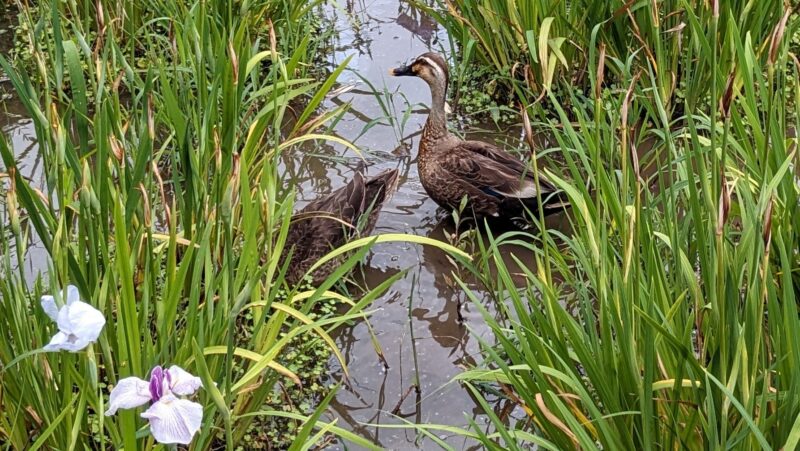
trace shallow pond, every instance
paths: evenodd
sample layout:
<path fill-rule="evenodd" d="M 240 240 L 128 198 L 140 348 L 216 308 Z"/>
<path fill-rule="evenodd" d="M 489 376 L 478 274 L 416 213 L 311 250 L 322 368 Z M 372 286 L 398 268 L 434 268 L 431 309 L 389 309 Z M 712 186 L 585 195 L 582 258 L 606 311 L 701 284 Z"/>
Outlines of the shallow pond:
<path fill-rule="evenodd" d="M 392 412 L 409 422 L 466 426 L 470 416 L 480 424 L 486 421 L 479 406 L 460 385 L 449 381 L 475 361 L 480 347 L 474 333 L 492 342 L 491 334 L 476 308 L 469 304 L 460 288 L 455 288 L 451 276 L 454 267 L 443 253 L 435 249 L 403 244 L 383 244 L 375 247 L 363 268 L 366 284 L 373 287 L 400 270 L 410 268 L 406 275 L 391 287 L 389 292 L 373 304 L 370 321 L 389 367 L 385 369 L 373 346 L 368 325 L 362 323 L 340 330 L 337 338 L 349 365 L 350 383 L 340 389 L 332 404 L 341 426 L 345 426 L 389 449 L 439 449 L 430 439 L 418 439 L 416 430 L 382 429 L 374 424 L 403 424 Z M 420 133 L 426 119 L 430 96 L 427 84 L 416 78 L 395 78 L 388 75 L 390 69 L 426 51 L 446 51 L 449 46 L 446 34 L 430 19 L 403 0 L 373 0 L 342 3 L 346 10 L 328 8 L 328 17 L 335 25 L 334 51 L 329 62 L 333 66 L 352 54 L 351 71 L 344 72 L 339 81 L 343 86 L 356 85 L 351 91 L 338 97 L 335 102 L 351 102 L 351 110 L 335 128 L 336 133 L 355 142 L 369 161 L 369 173 L 374 174 L 386 169 L 398 168 L 401 174 L 398 191 L 383 208 L 375 233 L 400 232 L 443 239 L 449 225 L 445 213 L 425 193 L 417 175 L 416 150 Z M 304 156 L 299 150 L 286 165 L 297 170 L 299 201 L 308 201 L 346 183 L 361 158 L 353 152 L 338 146 L 309 149 Z M 412 111 L 404 126 L 375 125 L 362 135 L 362 130 L 372 121 L 385 115 L 387 106 L 394 116 L 401 119 L 408 108 Z M 395 409 L 414 383 L 415 371 L 410 327 L 416 342 L 421 394 L 412 393 Z M 438 434 L 458 450 L 471 446 L 462 438 Z M 382 107 L 363 76 L 386 100 L 386 92 L 392 100 Z M 465 324 L 460 323 L 457 312 L 459 301 L 463 302 L 462 313 Z M 519 146 L 519 131 L 512 131 L 510 137 Z M 480 139 L 493 140 L 491 133 L 481 133 Z M 337 158 L 319 158 L 316 154 L 323 153 Z"/>
<path fill-rule="evenodd" d="M 469 417 L 484 425 L 486 419 L 476 401 L 460 386 L 450 380 L 478 359 L 478 335 L 491 342 L 491 334 L 478 312 L 451 278 L 454 266 L 441 251 L 409 244 L 383 244 L 374 248 L 356 278 L 372 288 L 403 269 L 410 269 L 374 306 L 369 320 L 380 345 L 388 370 L 375 350 L 367 323 L 359 322 L 338 332 L 336 338 L 346 358 L 350 374 L 349 383 L 341 388 L 331 406 L 340 426 L 352 430 L 387 449 L 438 448 L 430 439 L 420 439 L 413 429 L 384 429 L 376 424 L 403 424 L 398 416 L 412 423 L 443 424 L 467 427 Z M 333 67 L 352 54 L 351 63 L 338 82 L 345 93 L 328 100 L 328 107 L 348 101 L 352 106 L 333 132 L 357 144 L 367 161 L 369 175 L 397 167 L 401 174 L 399 189 L 382 210 L 375 233 L 401 232 L 444 240 L 448 216 L 425 194 L 416 172 L 416 145 L 427 114 L 425 106 L 430 100 L 428 88 L 420 79 L 388 77 L 388 70 L 426 51 L 448 51 L 448 39 L 432 20 L 402 0 L 346 1 L 326 8 L 327 19 L 335 26 L 332 51 L 327 63 Z M 296 149 L 285 157 L 282 170 L 297 183 L 297 207 L 346 183 L 363 158 L 341 146 L 315 144 Z M 26 118 L 21 105 L 7 98 L 0 109 L 0 130 L 9 137 L 26 177 L 39 181 L 41 165 L 31 121 Z M 32 244 L 26 259 L 29 274 L 47 267 L 45 250 Z M 482 132 L 470 136 L 486 140 L 500 138 L 520 147 L 518 127 L 507 133 Z M 410 107 L 411 111 L 404 125 L 386 125 L 386 118 L 364 132 L 366 125 L 389 114 L 401 119 Z M 411 326 L 415 337 L 421 393 L 409 392 L 416 378 L 411 339 Z M 457 449 L 473 446 L 462 438 L 437 434 Z M 363 78 L 387 95 L 386 111 Z M 342 369 L 332 360 L 331 372 L 337 380 L 342 375 Z M 459 301 L 463 302 L 461 324 L 457 309 Z M 11 89 L 0 73 L 0 82 L 7 91 Z M 531 261 L 531 255 L 522 255 L 524 261 Z M 491 301 L 485 305 L 492 312 Z"/>

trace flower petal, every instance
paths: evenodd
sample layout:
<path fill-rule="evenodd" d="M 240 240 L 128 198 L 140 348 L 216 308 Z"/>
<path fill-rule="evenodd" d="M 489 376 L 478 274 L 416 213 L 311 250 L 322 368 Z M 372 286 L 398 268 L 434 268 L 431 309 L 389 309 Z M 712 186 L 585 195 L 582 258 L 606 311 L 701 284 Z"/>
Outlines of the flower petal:
<path fill-rule="evenodd" d="M 49 295 L 45 295 L 41 297 L 40 301 L 42 308 L 49 318 L 50 317 L 53 321 L 57 321 L 58 317 L 59 310 L 57 305 L 53 296 Z"/>
<path fill-rule="evenodd" d="M 68 306 L 75 302 L 80 301 L 80 294 L 78 288 L 73 285 L 68 285 L 66 291 L 66 299 L 64 299 L 66 305 Z"/>
<path fill-rule="evenodd" d="M 146 411 L 141 414 L 142 417 L 149 420 L 151 432 L 156 441 L 163 444 L 189 444 L 194 436 L 200 428 L 202 421 L 203 409 L 201 404 L 178 398 L 168 393 Z"/>
<path fill-rule="evenodd" d="M 56 351 L 61 350 L 76 353 L 81 351 L 89 345 L 91 342 L 82 338 L 72 334 L 67 334 L 63 332 L 58 332 L 51 341 L 45 348 L 46 351 Z"/>
<path fill-rule="evenodd" d="M 85 302 L 79 301 L 75 301 L 60 311 L 58 318 L 58 326 L 60 331 L 77 336 L 77 341 L 83 343 L 83 348 L 90 343 L 96 341 L 100 334 L 105 323 L 105 318 L 101 312 Z"/>
<path fill-rule="evenodd" d="M 46 351 L 51 352 L 63 350 L 67 350 L 70 344 L 69 341 L 69 335 L 63 332 L 59 332 L 54 335 L 49 343 L 42 348 Z"/>
<path fill-rule="evenodd" d="M 167 371 L 169 375 L 169 380 L 170 384 L 169 388 L 171 392 L 178 395 L 187 396 L 192 394 L 202 387 L 202 382 L 200 378 L 192 375 L 176 365 L 172 365 Z"/>
<path fill-rule="evenodd" d="M 109 397 L 109 406 L 105 413 L 106 417 L 112 415 L 119 409 L 128 409 L 138 407 L 145 404 L 151 400 L 148 382 L 136 377 L 130 377 L 120 380 L 112 390 Z"/>

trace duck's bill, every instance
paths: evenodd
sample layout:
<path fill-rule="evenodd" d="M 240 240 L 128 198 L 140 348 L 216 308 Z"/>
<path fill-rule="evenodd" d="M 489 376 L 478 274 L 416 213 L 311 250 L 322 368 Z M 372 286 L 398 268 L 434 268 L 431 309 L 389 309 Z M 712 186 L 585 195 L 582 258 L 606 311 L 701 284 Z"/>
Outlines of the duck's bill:
<path fill-rule="evenodd" d="M 395 76 L 414 76 L 415 74 L 412 69 L 411 66 L 403 66 L 396 68 L 392 69 L 389 71 L 390 75 Z"/>

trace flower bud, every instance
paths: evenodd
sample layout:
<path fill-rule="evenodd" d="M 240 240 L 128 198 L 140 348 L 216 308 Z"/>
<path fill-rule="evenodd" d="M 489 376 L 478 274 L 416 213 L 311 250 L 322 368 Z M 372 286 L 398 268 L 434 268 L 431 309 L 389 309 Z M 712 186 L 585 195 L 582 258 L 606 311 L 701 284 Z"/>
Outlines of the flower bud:
<path fill-rule="evenodd" d="M 97 25 L 98 29 L 97 30 L 99 34 L 104 34 L 105 22 L 104 11 L 103 9 L 102 0 L 96 0 L 96 17 Z"/>
<path fill-rule="evenodd" d="M 112 153 L 117 160 L 121 167 L 124 167 L 125 160 L 124 159 L 124 152 L 121 145 L 114 135 L 109 135 L 109 142 Z"/>
<path fill-rule="evenodd" d="M 716 232 L 716 236 L 721 236 L 723 232 L 724 226 L 728 218 L 730 207 L 730 196 L 724 174 L 723 172 L 721 180 L 721 188 L 718 209 L 718 214 Z"/>
<path fill-rule="evenodd" d="M 239 71 L 239 64 L 238 57 L 233 46 L 233 42 L 229 41 L 228 46 L 229 55 L 231 62 L 233 75 L 233 81 L 234 85 L 238 85 Z"/>
<path fill-rule="evenodd" d="M 598 64 L 596 73 L 595 90 L 595 99 L 600 99 L 602 92 L 602 87 L 604 80 L 605 67 L 606 53 L 606 45 L 602 42 L 600 46 L 600 51 L 598 59 Z"/>
<path fill-rule="evenodd" d="M 15 168 L 9 168 L 9 175 L 10 187 L 6 195 L 6 208 L 8 212 L 12 233 L 19 236 L 21 232 L 20 219 L 17 197 L 16 193 Z"/>
<path fill-rule="evenodd" d="M 240 164 L 240 159 L 238 154 L 233 154 L 233 163 L 230 177 L 222 200 L 221 211 L 224 218 L 230 219 L 236 200 L 236 196 L 238 192 L 239 188 Z"/>
<path fill-rule="evenodd" d="M 152 221 L 151 211 L 149 202 L 148 193 L 143 183 L 140 183 L 138 188 L 141 193 L 142 197 L 143 209 L 143 219 L 145 227 L 149 229 L 151 227 Z"/>
<path fill-rule="evenodd" d="M 776 26 L 772 34 L 770 43 L 768 63 L 772 67 L 777 60 L 777 56 L 785 31 L 788 19 L 792 11 L 792 7 L 787 7 L 783 16 L 779 23 Z"/>
<path fill-rule="evenodd" d="M 733 99 L 733 92 L 734 88 L 736 71 L 735 72 L 735 68 L 729 75 L 724 93 L 720 100 L 719 104 L 720 114 L 726 119 L 730 117 L 730 112 L 731 106 Z"/>
<path fill-rule="evenodd" d="M 763 232 L 762 236 L 766 250 L 768 253 L 771 243 L 771 237 L 772 233 L 771 228 L 772 219 L 773 203 L 774 203 L 771 197 L 765 211 L 763 225 Z"/>

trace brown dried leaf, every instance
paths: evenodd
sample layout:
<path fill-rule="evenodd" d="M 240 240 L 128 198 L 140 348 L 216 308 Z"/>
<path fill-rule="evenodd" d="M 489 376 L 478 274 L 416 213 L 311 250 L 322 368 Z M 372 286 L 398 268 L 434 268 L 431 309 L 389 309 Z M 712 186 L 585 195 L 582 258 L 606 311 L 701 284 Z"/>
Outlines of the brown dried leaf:
<path fill-rule="evenodd" d="M 549 410 L 545 403 L 541 393 L 536 393 L 535 397 L 538 408 L 540 409 L 548 421 L 559 429 L 573 441 L 574 449 L 579 449 L 577 437 L 560 419 Z"/>
<path fill-rule="evenodd" d="M 606 46 L 603 42 L 600 46 L 600 51 L 598 59 L 598 64 L 596 74 L 595 96 L 597 100 L 601 97 L 603 82 L 604 83 L 605 62 L 606 58 Z"/>
<path fill-rule="evenodd" d="M 769 65 L 774 65 L 777 59 L 777 55 L 785 30 L 787 22 L 792 10 L 791 7 L 787 6 L 783 16 L 773 32 L 770 44 L 769 57 L 768 61 Z"/>

